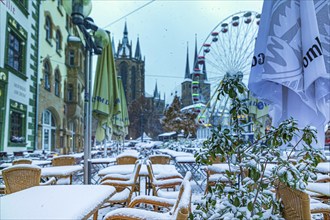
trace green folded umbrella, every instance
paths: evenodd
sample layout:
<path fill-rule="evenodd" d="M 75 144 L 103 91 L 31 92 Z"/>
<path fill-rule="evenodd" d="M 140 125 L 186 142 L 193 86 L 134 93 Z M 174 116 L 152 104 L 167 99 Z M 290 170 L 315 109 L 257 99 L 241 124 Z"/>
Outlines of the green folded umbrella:
<path fill-rule="evenodd" d="M 110 37 L 109 36 L 108 42 L 103 49 L 102 54 L 98 57 L 96 70 L 94 84 L 94 89 L 92 101 L 93 105 L 93 117 L 98 120 L 98 124 L 95 136 L 96 140 L 101 141 L 105 139 L 105 128 L 108 127 L 112 128 L 112 118 L 121 112 L 120 98 L 120 94 L 118 88 L 117 75 L 115 67 L 114 57 L 112 49 Z"/>

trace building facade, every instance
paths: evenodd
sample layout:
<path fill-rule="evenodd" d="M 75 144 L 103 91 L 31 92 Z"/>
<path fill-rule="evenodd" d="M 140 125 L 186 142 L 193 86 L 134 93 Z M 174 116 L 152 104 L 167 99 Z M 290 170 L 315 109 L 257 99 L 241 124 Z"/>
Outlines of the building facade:
<path fill-rule="evenodd" d="M 36 142 L 36 134 L 37 98 L 36 94 L 38 79 L 38 48 L 39 50 L 38 42 L 39 38 L 38 33 L 39 10 L 40 0 L 33 1 L 27 0 L 2 0 L 0 3 L 0 93 L 0 151 L 13 152 L 17 151 L 34 150 Z"/>
<path fill-rule="evenodd" d="M 85 66 L 85 57 L 83 43 L 79 37 L 78 30 L 72 24 L 62 5 L 62 0 L 55 1 L 42 1 L 40 5 L 39 34 L 39 47 L 42 48 L 39 55 L 40 59 L 38 84 L 39 82 L 38 97 L 38 142 L 37 149 L 48 151 L 54 151 L 59 153 L 80 152 L 83 148 L 83 97 Z"/>

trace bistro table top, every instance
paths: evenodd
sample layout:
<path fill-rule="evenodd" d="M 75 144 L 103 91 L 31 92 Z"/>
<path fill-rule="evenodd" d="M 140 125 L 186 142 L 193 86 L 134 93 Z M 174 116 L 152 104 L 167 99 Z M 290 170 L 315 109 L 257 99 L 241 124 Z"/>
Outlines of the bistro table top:
<path fill-rule="evenodd" d="M 44 166 L 52 164 L 51 163 L 51 161 L 49 160 L 32 160 L 32 165 Z M 8 166 L 12 166 L 12 163 L 3 163 L 1 164 L 0 165 L 0 169 L 10 167 Z"/>
<path fill-rule="evenodd" d="M 101 176 L 103 176 L 109 174 L 130 174 L 133 172 L 135 164 L 126 164 L 124 165 L 116 165 L 110 166 L 99 171 L 98 175 Z M 152 166 L 154 174 L 156 175 L 162 173 L 177 173 L 176 167 L 174 165 L 170 165 L 166 164 L 167 165 L 159 164 L 153 164 Z M 141 167 L 141 169 L 139 175 L 142 176 L 147 176 L 148 174 L 147 166 L 144 163 Z"/>
<path fill-rule="evenodd" d="M 0 198 L 0 219 L 12 220 L 23 219 L 28 220 L 67 219 L 87 219 L 111 197 L 115 192 L 115 188 L 111 186 L 93 185 L 53 185 L 49 186 L 38 186 L 34 187 L 1 197 Z"/>
<path fill-rule="evenodd" d="M 83 167 L 79 165 L 71 165 L 69 166 L 53 166 L 41 168 L 41 176 L 44 177 L 60 177 L 73 175 L 75 173 L 83 170 Z"/>

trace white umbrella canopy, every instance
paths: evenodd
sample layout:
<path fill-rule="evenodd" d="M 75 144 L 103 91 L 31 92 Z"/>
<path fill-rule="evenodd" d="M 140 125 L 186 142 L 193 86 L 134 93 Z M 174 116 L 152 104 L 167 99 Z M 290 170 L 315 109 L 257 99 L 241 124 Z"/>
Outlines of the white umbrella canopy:
<path fill-rule="evenodd" d="M 330 117 L 330 39 L 329 34 L 330 30 L 329 7 L 327 0 L 312 1 L 300 0 L 286 0 L 280 1 L 268 0 L 264 2 L 260 24 L 249 81 L 249 89 L 256 97 L 265 101 L 273 107 L 273 124 L 276 126 L 282 121 L 291 117 L 298 120 L 299 127 L 303 127 L 309 125 L 314 126 L 318 132 L 318 144 L 314 147 L 319 148 L 324 148 L 324 128 Z"/>

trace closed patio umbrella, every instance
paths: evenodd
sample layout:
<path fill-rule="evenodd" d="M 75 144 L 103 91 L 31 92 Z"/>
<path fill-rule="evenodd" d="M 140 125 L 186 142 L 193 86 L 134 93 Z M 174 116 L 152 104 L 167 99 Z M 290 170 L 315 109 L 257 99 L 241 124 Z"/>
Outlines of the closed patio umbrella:
<path fill-rule="evenodd" d="M 126 100 L 125 93 L 123 86 L 122 81 L 120 77 L 117 78 L 118 85 L 118 89 L 120 100 L 121 110 L 120 114 L 115 115 L 113 118 L 113 133 L 116 137 L 117 135 L 117 139 L 123 139 L 123 141 L 125 137 L 128 133 L 129 120 L 127 104 Z"/>
<path fill-rule="evenodd" d="M 106 136 L 106 128 L 112 128 L 112 118 L 121 112 L 120 98 L 119 94 L 117 78 L 117 74 L 115 68 L 113 50 L 112 52 L 111 40 L 108 34 L 108 40 L 107 44 L 103 49 L 102 54 L 98 57 L 96 71 L 95 75 L 93 96 L 92 100 L 93 104 L 93 117 L 98 120 L 95 137 L 99 141 L 105 140 Z"/>
<path fill-rule="evenodd" d="M 276 126 L 282 121 L 291 117 L 298 120 L 299 127 L 304 127 L 308 125 L 314 126 L 318 132 L 318 144 L 313 146 L 317 148 L 324 148 L 324 127 L 329 120 L 330 110 L 330 43 L 329 32 L 330 28 L 329 7 L 327 0 L 312 1 L 301 0 L 292 1 L 286 0 L 280 1 L 268 0 L 264 2 L 260 23 L 260 26 L 256 43 L 251 72 L 249 80 L 249 88 L 256 97 L 263 100 L 268 103 L 273 107 L 273 124 Z"/>

